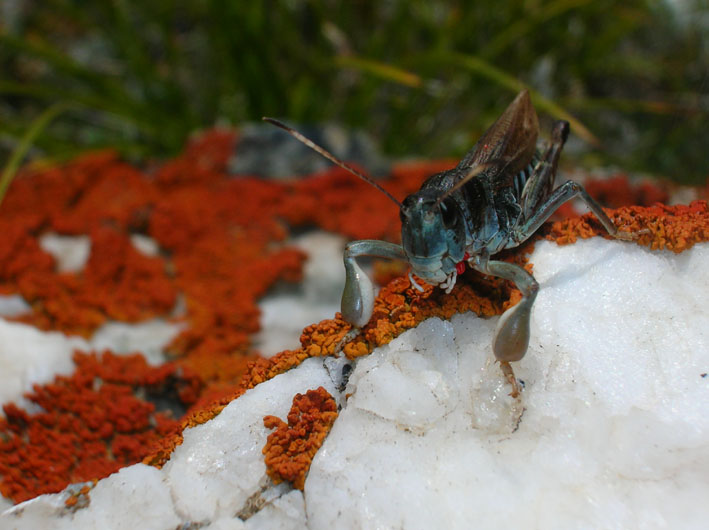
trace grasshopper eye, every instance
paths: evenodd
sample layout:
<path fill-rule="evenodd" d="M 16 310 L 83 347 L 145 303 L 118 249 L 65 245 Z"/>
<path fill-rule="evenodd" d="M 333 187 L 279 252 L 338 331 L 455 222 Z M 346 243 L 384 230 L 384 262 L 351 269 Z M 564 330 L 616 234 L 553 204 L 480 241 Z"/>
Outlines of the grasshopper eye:
<path fill-rule="evenodd" d="M 459 217 L 456 206 L 451 200 L 446 200 L 440 204 L 441 216 L 445 228 L 450 229 L 454 228 L 458 222 Z"/>

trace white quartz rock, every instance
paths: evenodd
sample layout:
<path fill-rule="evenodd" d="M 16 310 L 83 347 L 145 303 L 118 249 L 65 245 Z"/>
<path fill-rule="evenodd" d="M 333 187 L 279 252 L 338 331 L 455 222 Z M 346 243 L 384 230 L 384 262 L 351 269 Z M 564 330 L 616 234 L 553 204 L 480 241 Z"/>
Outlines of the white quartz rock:
<path fill-rule="evenodd" d="M 178 512 L 187 521 L 208 522 L 227 515 L 232 516 L 242 510 L 248 499 L 264 488 L 265 466 L 262 450 L 271 431 L 263 426 L 263 416 L 274 415 L 285 420 L 292 405 L 294 395 L 322 386 L 333 395 L 336 391 L 321 359 L 308 359 L 296 369 L 261 384 L 231 403 L 216 417 L 207 423 L 185 431 L 183 443 L 174 452 L 169 462 L 164 466 L 163 471 L 171 487 Z"/>
<path fill-rule="evenodd" d="M 75 349 L 88 350 L 87 341 L 77 337 L 70 338 L 59 332 L 43 332 L 29 325 L 10 322 L 0 319 L 0 405 L 10 401 L 17 401 L 22 405 L 28 404 L 21 398 L 22 394 L 31 390 L 33 384 L 40 384 L 52 381 L 57 374 L 70 374 L 74 368 L 72 356 Z"/>
<path fill-rule="evenodd" d="M 453 329 L 449 322 L 439 326 L 440 321 L 428 320 L 419 325 L 419 332 L 404 334 L 385 347 L 380 348 L 358 363 L 356 375 L 356 391 L 349 399 L 348 406 L 367 411 L 411 429 L 423 429 L 434 424 L 457 407 L 458 400 L 457 387 L 450 384 L 458 369 L 457 357 L 449 354 L 454 345 Z M 420 352 L 432 352 L 427 355 Z"/>
<path fill-rule="evenodd" d="M 519 401 L 507 396 L 510 390 L 491 354 L 491 341 L 497 319 L 480 319 L 471 314 L 457 315 L 449 323 L 432 318 L 358 362 L 342 395 L 335 388 L 344 361 L 314 359 L 247 392 L 209 422 L 185 432 L 185 440 L 152 484 L 156 497 L 131 488 L 112 477 L 100 481 L 87 508 L 75 512 L 70 527 L 143 528 L 133 517 L 153 502 L 166 530 L 190 523 L 214 530 L 257 528 L 357 529 L 362 528 L 531 528 L 704 529 L 709 516 L 709 375 L 709 244 L 700 244 L 680 255 L 650 251 L 631 244 L 595 238 L 566 247 L 540 242 L 530 259 L 541 288 L 532 315 L 531 343 L 527 356 L 513 367 L 525 386 Z M 263 427 L 263 416 L 270 413 L 285 419 L 294 395 L 323 385 L 344 407 L 314 460 L 303 493 L 267 483 L 261 451 L 269 431 Z M 33 514 L 35 527 L 59 528 L 67 520 L 49 508 Z M 17 509 L 31 515 L 31 500 L 0 515 L 0 528 L 17 528 Z M 39 497 L 45 506 L 64 506 L 60 495 Z M 94 495 L 100 487 L 116 491 L 116 500 Z M 142 480 L 123 469 L 125 480 Z M 170 502 L 156 498 L 167 488 Z M 114 517 L 98 519 L 92 510 Z"/>
<path fill-rule="evenodd" d="M 118 472 L 102 480 L 89 492 L 90 500 L 87 507 L 74 510 L 65 507 L 66 494 L 43 495 L 14 507 L 0 515 L 0 528 L 10 528 L 16 530 L 48 528 L 63 530 L 99 528 L 121 530 L 161 530 L 169 528 L 177 528 L 180 523 L 171 499 L 169 487 L 165 482 L 161 472 L 156 468 L 138 464 L 122 469 Z"/>
<path fill-rule="evenodd" d="M 89 341 L 77 336 L 67 336 L 60 332 L 45 332 L 25 324 L 0 320 L 0 406 L 12 401 L 25 408 L 33 411 L 33 406 L 21 395 L 32 390 L 32 385 L 49 383 L 58 375 L 67 375 L 72 373 L 75 367 L 72 357 L 75 351 L 102 351 L 106 348 L 116 354 L 142 352 L 151 364 L 159 364 L 164 360 L 163 349 L 180 330 L 180 326 L 160 318 L 136 324 L 109 322 L 100 327 Z"/>
<path fill-rule="evenodd" d="M 591 528 L 706 528 L 709 460 L 709 311 L 705 302 L 709 293 L 709 245 L 703 244 L 679 256 L 597 238 L 566 247 L 540 242 L 531 258 L 541 289 L 533 311 L 532 340 L 527 356 L 514 369 L 526 386 L 519 403 L 510 397 L 498 367 L 491 361 L 490 342 L 496 319 L 484 320 L 460 314 L 447 323 L 434 318 L 358 363 L 346 391 L 352 395 L 312 465 L 305 488 L 309 528 L 319 528 Z M 418 375 L 410 368 L 413 364 L 422 367 Z"/>
<path fill-rule="evenodd" d="M 261 354 L 268 357 L 287 349 L 296 349 L 299 345 L 299 339 L 303 328 L 315 322 L 331 318 L 340 310 L 340 299 L 344 284 L 344 268 L 342 262 L 345 240 L 342 236 L 322 231 L 317 231 L 304 234 L 289 241 L 287 245 L 302 249 L 308 256 L 303 268 L 303 280 L 295 292 L 287 292 L 268 295 L 259 302 L 261 313 L 261 331 L 255 335 L 254 341 Z"/>
<path fill-rule="evenodd" d="M 130 354 L 138 352 L 142 354 L 151 365 L 159 365 L 166 361 L 164 350 L 184 326 L 176 323 L 170 322 L 162 318 L 156 318 L 145 321 L 131 324 L 117 321 L 108 321 L 98 328 L 91 337 L 90 347 L 97 351 L 109 350 L 116 354 Z"/>
<path fill-rule="evenodd" d="M 249 530 L 295 530 L 307 527 L 304 498 L 302 492 L 298 490 L 292 490 L 264 506 L 260 511 L 246 521 L 245 528 Z"/>
<path fill-rule="evenodd" d="M 259 511 L 245 521 L 238 517 L 223 517 L 208 525 L 204 530 L 299 530 L 307 527 L 303 494 L 298 490 L 293 490 L 278 497 L 264 505 Z"/>
<path fill-rule="evenodd" d="M 32 310 L 31 306 L 25 301 L 23 297 L 17 294 L 12 295 L 0 295 L 0 317 L 15 317 L 23 314 L 28 313 Z"/>
<path fill-rule="evenodd" d="M 52 232 L 42 235 L 39 239 L 40 248 L 49 253 L 55 258 L 58 272 L 77 272 L 83 269 L 90 256 L 91 244 L 91 239 L 88 235 L 74 236 L 63 236 Z"/>

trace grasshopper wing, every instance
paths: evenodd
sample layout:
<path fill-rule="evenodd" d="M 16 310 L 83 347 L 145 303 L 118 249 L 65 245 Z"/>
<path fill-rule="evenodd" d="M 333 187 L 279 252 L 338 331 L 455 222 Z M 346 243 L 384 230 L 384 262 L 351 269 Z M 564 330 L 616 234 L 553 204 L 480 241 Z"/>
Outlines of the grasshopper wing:
<path fill-rule="evenodd" d="M 486 131 L 480 139 L 461 161 L 458 166 L 461 175 L 473 175 L 479 173 L 474 170 L 477 166 L 491 166 L 483 172 L 490 175 L 497 175 L 496 184 L 500 187 L 510 186 L 515 175 L 529 164 L 535 152 L 539 126 L 538 119 L 527 90 L 523 90 L 516 97 L 494 124 Z"/>

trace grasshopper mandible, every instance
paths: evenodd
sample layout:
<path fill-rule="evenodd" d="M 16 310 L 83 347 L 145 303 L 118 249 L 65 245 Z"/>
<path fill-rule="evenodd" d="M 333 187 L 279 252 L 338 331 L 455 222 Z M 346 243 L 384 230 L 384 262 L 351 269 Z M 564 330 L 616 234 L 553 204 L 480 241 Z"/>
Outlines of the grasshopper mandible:
<path fill-rule="evenodd" d="M 405 260 L 412 266 L 409 275 L 413 287 L 422 290 L 411 274 L 450 292 L 455 285 L 457 276 L 465 270 L 465 264 L 480 272 L 512 281 L 523 294 L 521 301 L 503 313 L 497 324 L 492 345 L 494 354 L 512 388 L 511 396 L 518 397 L 521 388 L 509 363 L 523 359 L 529 344 L 531 311 L 539 286 L 533 276 L 520 266 L 490 258 L 502 250 L 516 247 L 526 240 L 565 202 L 576 197 L 583 200 L 610 234 L 618 239 L 631 240 L 637 234 L 619 231 L 597 202 L 578 183 L 569 180 L 557 188 L 553 187 L 559 156 L 569 132 L 569 122 L 557 121 L 553 126 L 550 143 L 542 150 L 537 149 L 539 123 L 528 92 L 523 90 L 455 168 L 432 175 L 422 184 L 421 189 L 400 202 L 374 181 L 343 162 L 293 129 L 271 118 L 265 120 L 282 128 L 332 162 L 369 183 L 384 193 L 399 206 L 402 226 L 401 245 L 377 240 L 351 241 L 344 250 L 346 281 L 342 297 L 341 310 L 344 319 L 356 327 L 365 326 L 372 315 L 374 303 L 374 286 L 355 260 L 359 256 L 369 256 Z"/>

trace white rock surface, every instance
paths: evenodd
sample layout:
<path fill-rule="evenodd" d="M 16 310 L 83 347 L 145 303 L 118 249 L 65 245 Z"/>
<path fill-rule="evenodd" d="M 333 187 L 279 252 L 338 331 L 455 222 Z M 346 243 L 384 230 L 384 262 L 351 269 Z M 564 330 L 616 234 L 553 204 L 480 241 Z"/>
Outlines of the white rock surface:
<path fill-rule="evenodd" d="M 46 252 L 50 253 L 56 260 L 56 264 L 58 272 L 77 272 L 83 269 L 89 257 L 91 248 L 91 240 L 88 235 L 76 236 L 63 236 L 51 232 L 40 236 L 39 241 L 40 247 Z"/>
<path fill-rule="evenodd" d="M 130 239 L 135 249 L 147 256 L 152 257 L 160 255 L 160 248 L 158 243 L 154 239 L 142 234 L 131 234 Z"/>
<path fill-rule="evenodd" d="M 200 523 L 211 529 L 274 528 L 618 528 L 707 528 L 709 486 L 709 308 L 709 244 L 698 245 L 682 255 L 651 251 L 628 244 L 596 238 L 567 247 L 539 242 L 531 260 L 541 288 L 533 313 L 532 340 L 527 356 L 514 367 L 526 386 L 519 401 L 513 400 L 489 349 L 496 319 L 482 320 L 470 314 L 456 316 L 448 323 L 433 318 L 358 362 L 341 397 L 318 358 L 259 386 L 231 404 L 215 419 L 190 431 L 158 477 L 144 478 L 139 465 L 103 480 L 90 494 L 91 504 L 73 514 L 32 507 L 58 505 L 62 495 L 44 496 L 0 514 L 0 528 L 30 528 L 25 521 L 44 527 L 92 528 L 98 521 L 103 528 L 128 528 L 150 503 L 162 519 L 153 528 L 176 528 L 175 515 L 181 523 Z M 322 385 L 342 400 L 343 409 L 311 468 L 303 494 L 267 484 L 261 451 L 268 434 L 261 420 L 266 413 L 285 418 L 294 394 Z M 100 488 L 117 492 L 110 501 L 94 494 Z M 137 483 L 145 481 L 156 494 L 146 495 Z"/>
<path fill-rule="evenodd" d="M 0 295 L 0 317 L 15 317 L 31 311 L 31 306 L 26 302 L 22 296 L 18 295 Z"/>
<path fill-rule="evenodd" d="M 87 507 L 73 511 L 65 506 L 66 494 L 43 495 L 7 510 L 0 518 L 1 527 L 16 530 L 31 530 L 49 528 L 60 530 L 79 528 L 130 530 L 159 530 L 178 527 L 181 521 L 175 512 L 169 489 L 163 479 L 161 471 L 153 467 L 141 464 L 137 464 L 123 469 L 99 482 L 90 492 L 90 501 Z"/>
<path fill-rule="evenodd" d="M 304 363 L 298 368 L 264 383 L 251 390 L 223 410 L 221 414 L 206 424 L 184 432 L 184 443 L 177 448 L 163 470 L 172 488 L 172 494 L 177 510 L 185 520 L 199 522 L 211 521 L 226 515 L 233 515 L 242 510 L 248 499 L 258 492 L 263 486 L 265 471 L 262 452 L 267 436 L 271 431 L 263 426 L 263 417 L 271 414 L 285 419 L 296 394 L 323 386 L 332 394 L 335 390 L 330 378 L 320 359 L 312 359 Z"/>
<path fill-rule="evenodd" d="M 216 528 L 302 528 L 305 520 L 304 496 L 298 491 L 290 491 L 286 485 L 273 486 L 268 480 L 261 450 L 270 431 L 263 426 L 263 416 L 274 415 L 286 419 L 295 395 L 322 386 L 332 394 L 337 394 L 334 385 L 321 359 L 309 359 L 297 368 L 258 386 L 231 403 L 214 420 L 185 431 L 183 444 L 175 450 L 170 460 L 161 470 L 140 464 L 128 467 L 98 483 L 90 493 L 90 502 L 87 507 L 74 511 L 65 508 L 66 493 L 41 496 L 11 508 L 0 515 L 0 528 L 18 530 L 41 528 L 172 529 L 189 522 Z M 265 506 L 261 511 L 251 508 L 264 502 Z"/>
<path fill-rule="evenodd" d="M 261 330 L 254 338 L 255 345 L 264 356 L 269 357 L 287 349 L 295 349 L 300 346 L 299 339 L 303 328 L 313 323 L 333 317 L 336 312 L 340 310 L 340 299 L 344 284 L 344 267 L 341 261 L 346 240 L 341 236 L 322 231 L 315 231 L 295 238 L 287 243 L 301 249 L 308 255 L 303 272 L 303 281 L 296 292 L 279 293 L 264 297 L 259 303 L 261 314 Z"/>
<path fill-rule="evenodd" d="M 256 530 L 269 529 L 278 530 L 299 529 L 308 527 L 305 512 L 304 494 L 297 490 L 293 490 L 277 498 L 272 502 L 266 505 L 257 513 L 246 521 L 245 528 Z"/>
<path fill-rule="evenodd" d="M 110 349 L 116 354 L 142 352 L 151 364 L 159 364 L 164 361 L 164 348 L 180 330 L 180 326 L 160 318 L 136 324 L 109 322 L 99 328 L 90 341 L 74 336 L 67 336 L 59 332 L 44 332 L 25 324 L 0 320 L 0 405 L 12 401 L 29 410 L 33 410 L 32 404 L 23 398 L 23 394 L 32 390 L 32 385 L 48 383 L 58 375 L 67 375 L 73 373 L 74 367 L 72 356 L 76 350 L 86 351 Z"/>
<path fill-rule="evenodd" d="M 527 357 L 515 367 L 517 376 L 526 381 L 521 403 L 512 400 L 488 351 L 495 323 L 459 315 L 450 322 L 428 321 L 360 362 L 349 381 L 350 400 L 315 459 L 305 487 L 310 528 L 469 528 L 473 520 L 478 528 L 706 528 L 709 510 L 704 501 L 709 493 L 709 380 L 703 375 L 709 370 L 709 312 L 705 302 L 709 289 L 709 244 L 678 256 L 596 239 L 565 247 L 542 242 L 531 259 L 541 288 L 533 313 L 532 340 Z"/>
<path fill-rule="evenodd" d="M 42 332 L 31 326 L 19 323 L 8 322 L 0 319 L 0 405 L 13 400 L 24 406 L 27 404 L 21 397 L 23 393 L 30 391 L 33 384 L 51 381 L 58 374 L 70 374 L 75 367 L 71 358 L 75 349 L 88 349 L 86 341 L 77 337 L 69 338 L 58 332 Z"/>
<path fill-rule="evenodd" d="M 117 354 L 142 353 L 149 363 L 153 365 L 158 365 L 166 361 L 164 349 L 181 330 L 183 326 L 160 318 L 133 324 L 111 321 L 105 323 L 95 331 L 90 341 L 90 347 L 98 351 L 108 349 Z"/>

